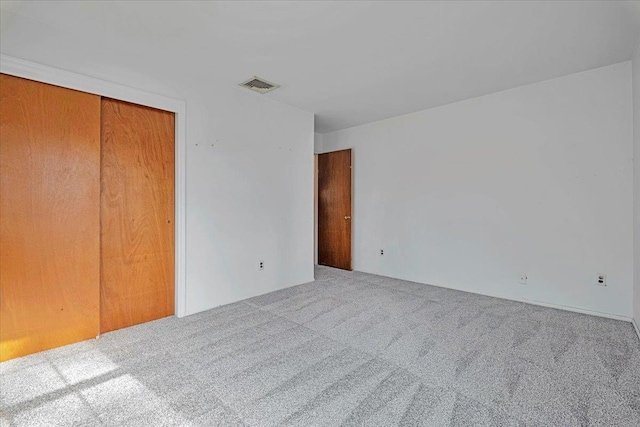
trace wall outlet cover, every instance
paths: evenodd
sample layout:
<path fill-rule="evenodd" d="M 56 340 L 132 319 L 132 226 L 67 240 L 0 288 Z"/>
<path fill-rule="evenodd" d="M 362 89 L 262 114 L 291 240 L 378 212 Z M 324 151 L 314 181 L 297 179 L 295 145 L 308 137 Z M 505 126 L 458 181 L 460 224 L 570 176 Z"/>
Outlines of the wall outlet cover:
<path fill-rule="evenodd" d="M 604 274 L 597 274 L 596 279 L 596 284 L 599 286 L 607 286 L 607 276 Z"/>

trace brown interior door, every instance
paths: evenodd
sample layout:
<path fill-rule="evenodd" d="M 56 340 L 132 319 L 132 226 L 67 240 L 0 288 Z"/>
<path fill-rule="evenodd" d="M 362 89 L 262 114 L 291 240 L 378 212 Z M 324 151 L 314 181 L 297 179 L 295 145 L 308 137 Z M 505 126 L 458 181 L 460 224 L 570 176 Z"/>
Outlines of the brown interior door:
<path fill-rule="evenodd" d="M 100 154 L 100 97 L 72 90 L 2 74 L 0 78 L 0 361 L 96 337 L 99 332 L 99 318 Z"/>
<path fill-rule="evenodd" d="M 110 99 L 102 98 L 101 252 L 102 271 L 101 276 L 101 333 L 164 317 L 174 314 L 174 115 L 169 112 Z"/>
<path fill-rule="evenodd" d="M 352 189 L 351 166 L 352 154 L 350 149 L 318 155 L 318 264 L 349 270 L 352 270 L 351 243 L 351 233 L 352 229 L 351 212 L 352 207 L 351 194 Z"/>

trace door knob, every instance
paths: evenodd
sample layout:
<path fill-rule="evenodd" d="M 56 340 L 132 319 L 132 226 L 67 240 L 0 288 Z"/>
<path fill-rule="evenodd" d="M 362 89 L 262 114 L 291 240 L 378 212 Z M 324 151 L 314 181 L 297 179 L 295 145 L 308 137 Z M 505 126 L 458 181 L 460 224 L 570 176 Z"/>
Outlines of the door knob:
<path fill-rule="evenodd" d="M 351 219 L 351 216 L 345 216 L 344 219 L 346 220 Z"/>

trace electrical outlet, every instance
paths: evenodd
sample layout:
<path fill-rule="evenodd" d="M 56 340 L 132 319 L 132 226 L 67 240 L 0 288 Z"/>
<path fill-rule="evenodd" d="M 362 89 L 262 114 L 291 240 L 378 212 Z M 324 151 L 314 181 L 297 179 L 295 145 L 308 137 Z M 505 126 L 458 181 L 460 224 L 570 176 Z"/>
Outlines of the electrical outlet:
<path fill-rule="evenodd" d="M 528 278 L 526 274 L 521 274 L 518 281 L 519 284 L 526 284 Z"/>
<path fill-rule="evenodd" d="M 596 284 L 600 286 L 607 286 L 607 278 L 605 274 L 598 274 L 596 278 Z"/>
<path fill-rule="evenodd" d="M 384 250 L 382 249 L 380 249 L 380 255 L 383 256 L 384 256 Z"/>
<path fill-rule="evenodd" d="M 264 270 L 264 261 L 259 261 L 259 270 Z"/>

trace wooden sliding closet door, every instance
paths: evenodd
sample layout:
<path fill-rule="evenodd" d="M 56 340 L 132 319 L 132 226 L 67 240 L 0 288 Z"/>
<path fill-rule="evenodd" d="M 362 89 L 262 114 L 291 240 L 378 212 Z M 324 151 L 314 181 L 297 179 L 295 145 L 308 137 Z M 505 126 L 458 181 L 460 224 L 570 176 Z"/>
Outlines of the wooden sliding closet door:
<path fill-rule="evenodd" d="M 0 74 L 0 361 L 95 337 L 99 334 L 100 194 L 100 97 L 93 95 L 11 76 Z"/>
<path fill-rule="evenodd" d="M 174 114 L 164 111 L 110 99 L 102 98 L 101 254 L 102 267 L 101 282 L 101 333 L 168 316 L 174 314 Z"/>

